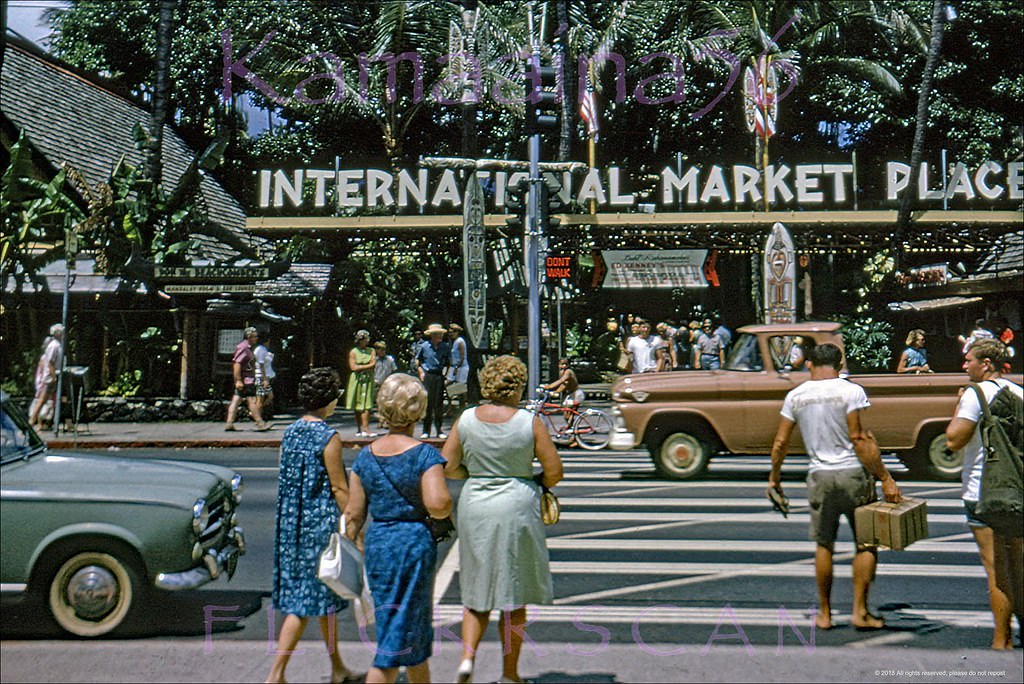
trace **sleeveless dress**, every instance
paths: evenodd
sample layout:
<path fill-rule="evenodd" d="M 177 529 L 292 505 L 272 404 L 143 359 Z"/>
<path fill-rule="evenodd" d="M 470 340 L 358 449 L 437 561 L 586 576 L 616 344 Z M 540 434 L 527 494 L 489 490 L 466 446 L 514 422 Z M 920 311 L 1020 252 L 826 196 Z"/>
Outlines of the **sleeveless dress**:
<path fill-rule="evenodd" d="M 458 432 L 463 453 L 462 462 L 470 473 L 460 493 L 457 512 L 460 561 L 459 581 L 463 605 L 475 611 L 505 610 L 531 604 L 550 604 L 554 597 L 545 532 L 540 513 L 540 489 L 532 480 L 532 463 L 534 459 L 533 414 L 520 409 L 506 423 L 490 423 L 479 420 L 474 408 L 463 413 L 458 422 Z"/>
<path fill-rule="evenodd" d="M 919 349 L 912 347 L 907 347 L 905 351 L 907 361 L 906 366 L 907 370 L 915 368 L 922 367 L 927 364 L 927 351 L 923 348 Z"/>
<path fill-rule="evenodd" d="M 282 438 L 277 501 L 272 600 L 276 610 L 301 617 L 321 616 L 344 609 L 348 604 L 317 578 L 318 556 L 328 542 L 331 534 L 338 529 L 339 511 L 331 491 L 328 475 L 323 463 L 323 450 L 337 431 L 325 422 L 299 419 L 286 429 Z"/>
<path fill-rule="evenodd" d="M 363 447 L 351 468 L 359 477 L 367 496 L 369 513 L 372 518 L 365 537 L 365 570 L 375 605 L 377 645 L 373 666 L 383 668 L 418 665 L 430 657 L 432 650 L 433 587 L 437 548 L 429 531 L 423 521 L 427 516 L 420 489 L 421 476 L 433 465 L 446 463 L 437 449 L 427 444 L 420 444 L 400 454 L 383 457 L 374 456 L 370 446 Z"/>
<path fill-rule="evenodd" d="M 364 370 L 365 371 L 352 372 L 349 377 L 346 394 L 346 408 L 357 411 L 367 411 L 373 408 L 375 387 L 374 378 L 374 369 Z M 356 364 L 364 365 L 370 362 L 373 352 L 370 348 L 362 349 L 355 347 Z"/>

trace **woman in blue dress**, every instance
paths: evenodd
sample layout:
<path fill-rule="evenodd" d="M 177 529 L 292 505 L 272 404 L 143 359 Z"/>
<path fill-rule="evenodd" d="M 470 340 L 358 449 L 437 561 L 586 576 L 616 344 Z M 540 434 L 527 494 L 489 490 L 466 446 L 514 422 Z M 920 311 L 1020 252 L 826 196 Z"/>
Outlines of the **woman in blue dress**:
<path fill-rule="evenodd" d="M 411 683 L 430 682 L 429 660 L 432 650 L 432 591 L 437 554 L 436 545 L 424 521 L 427 517 L 444 518 L 451 513 L 452 503 L 443 472 L 444 460 L 435 448 L 412 438 L 414 427 L 426 411 L 427 393 L 421 381 L 406 374 L 393 374 L 381 384 L 377 399 L 381 418 L 389 427 L 389 433 L 362 449 L 353 464 L 348 504 L 345 509 L 347 535 L 354 540 L 363 526 L 368 512 L 372 519 L 365 537 L 365 570 L 374 601 L 378 643 L 372 667 L 367 674 L 366 682 L 395 682 L 401 667 L 405 666 Z"/>
<path fill-rule="evenodd" d="M 307 412 L 286 429 L 282 439 L 277 503 L 272 600 L 275 609 L 285 615 L 279 634 L 276 655 L 266 682 L 284 682 L 286 666 L 302 635 L 311 616 L 317 616 L 331 664 L 330 682 L 353 682 L 362 680 L 344 665 L 338 649 L 337 613 L 348 604 L 317 578 L 318 556 L 339 524 L 339 516 L 349 498 L 340 440 L 336 431 L 325 422 L 336 408 L 340 387 L 339 377 L 332 368 L 315 368 L 300 378 L 297 395 Z"/>
<path fill-rule="evenodd" d="M 924 347 L 925 339 L 925 332 L 920 329 L 913 329 L 908 335 L 905 343 L 907 347 L 903 352 L 898 363 L 897 373 L 928 373 L 932 372 L 928 364 L 927 352 Z"/>

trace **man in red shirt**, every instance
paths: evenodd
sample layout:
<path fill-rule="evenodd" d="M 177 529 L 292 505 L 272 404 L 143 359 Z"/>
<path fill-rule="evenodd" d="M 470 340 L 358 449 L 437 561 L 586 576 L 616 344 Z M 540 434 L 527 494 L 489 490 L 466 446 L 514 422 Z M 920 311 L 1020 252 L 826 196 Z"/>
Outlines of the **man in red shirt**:
<path fill-rule="evenodd" d="M 263 421 L 256 392 L 256 362 L 253 350 L 257 346 L 259 339 L 258 331 L 253 327 L 247 327 L 244 331 L 244 339 L 236 346 L 233 356 L 232 362 L 234 381 L 234 394 L 228 408 L 225 430 L 232 431 L 236 429 L 234 424 L 238 408 L 243 397 L 246 399 L 249 412 L 256 424 L 256 431 L 270 430 L 270 426 Z"/>

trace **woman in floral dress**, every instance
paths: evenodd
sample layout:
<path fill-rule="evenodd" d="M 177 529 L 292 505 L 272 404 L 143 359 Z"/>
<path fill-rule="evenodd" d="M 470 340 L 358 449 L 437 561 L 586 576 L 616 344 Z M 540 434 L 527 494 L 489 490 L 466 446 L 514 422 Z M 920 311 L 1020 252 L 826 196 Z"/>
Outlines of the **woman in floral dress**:
<path fill-rule="evenodd" d="M 430 682 L 429 658 L 432 651 L 432 593 L 437 552 L 433 537 L 424 522 L 427 517 L 444 518 L 450 514 L 452 503 L 443 472 L 444 461 L 436 448 L 412 438 L 414 427 L 426 411 L 427 393 L 421 381 L 405 374 L 393 374 L 383 382 L 378 393 L 378 406 L 382 418 L 389 427 L 389 433 L 361 450 L 353 464 L 349 499 L 345 514 L 347 520 L 346 533 L 355 540 L 369 513 L 373 518 L 365 537 L 365 569 L 374 601 L 378 643 L 372 667 L 367 675 L 366 682 L 395 682 L 401 667 L 406 667 L 409 683 Z"/>
<path fill-rule="evenodd" d="M 361 676 L 353 673 L 343 663 L 338 649 L 337 613 L 348 604 L 317 578 L 318 557 L 333 532 L 338 529 L 340 512 L 347 504 L 349 496 L 339 436 L 325 421 L 336 409 L 341 381 L 331 368 L 316 368 L 301 377 L 298 388 L 298 397 L 307 412 L 285 430 L 282 440 L 277 505 L 272 599 L 275 610 L 285 615 L 279 634 L 276 656 L 266 682 L 284 682 L 286 666 L 302 635 L 311 616 L 317 616 L 331 664 L 330 682 L 360 681 Z"/>

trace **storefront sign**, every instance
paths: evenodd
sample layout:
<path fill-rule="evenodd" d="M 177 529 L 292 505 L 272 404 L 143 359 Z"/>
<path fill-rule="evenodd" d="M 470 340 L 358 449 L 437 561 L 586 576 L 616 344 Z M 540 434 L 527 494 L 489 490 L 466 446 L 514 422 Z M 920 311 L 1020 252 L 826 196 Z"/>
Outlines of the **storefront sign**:
<path fill-rule="evenodd" d="M 643 251 L 602 251 L 602 255 L 607 271 L 603 286 L 607 288 L 629 289 L 634 288 L 694 288 L 707 287 L 708 283 L 704 275 L 704 264 L 708 254 L 707 250 L 645 250 Z"/>
<path fill-rule="evenodd" d="M 795 251 L 791 237 L 783 224 L 777 222 L 773 226 L 765 245 L 763 268 L 764 278 L 765 323 L 795 323 L 796 300 Z"/>
<path fill-rule="evenodd" d="M 268 280 L 276 277 L 288 269 L 288 262 L 276 262 L 272 264 L 245 266 L 164 266 L 158 265 L 154 267 L 154 279 L 163 282 L 186 282 L 198 280 L 209 283 L 254 282 L 258 280 Z"/>
<path fill-rule="evenodd" d="M 854 168 L 852 163 L 787 164 L 769 165 L 764 173 L 752 166 L 715 164 L 661 169 L 656 199 L 666 208 L 730 208 L 763 206 L 764 198 L 772 208 L 837 207 L 852 205 Z M 259 172 L 259 207 L 308 207 L 311 197 L 313 207 L 371 208 L 384 207 L 411 207 L 456 208 L 464 205 L 457 175 L 452 169 L 401 170 L 396 174 L 378 169 L 294 169 L 289 171 L 265 169 Z M 919 202 L 957 200 L 987 203 L 1005 203 L 1024 199 L 1024 162 L 1001 163 L 987 160 L 974 169 L 958 162 L 944 179 L 930 172 L 928 163 L 922 163 L 916 189 L 908 190 L 910 166 L 892 160 L 880 171 L 887 196 L 878 199 L 895 207 L 904 192 L 914 191 Z M 630 189 L 639 187 L 618 166 L 605 169 L 591 169 L 584 174 L 550 174 L 562 187 L 560 194 L 562 201 L 620 210 L 635 207 L 638 196 Z M 503 209 L 508 189 L 529 176 L 526 172 L 476 171 L 477 176 L 487 188 L 493 210 Z M 857 169 L 861 177 L 868 171 Z"/>
<path fill-rule="evenodd" d="M 245 283 L 225 284 L 221 284 L 170 284 L 159 287 L 161 290 L 168 294 L 207 294 L 230 293 L 253 293 L 256 286 L 252 283 Z"/>

